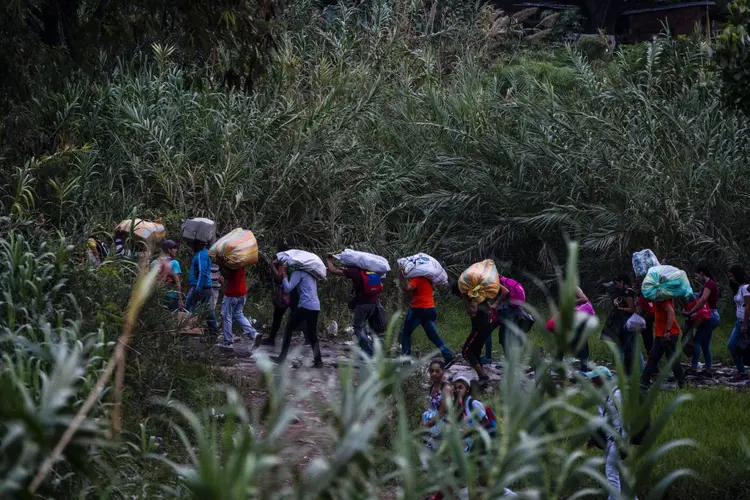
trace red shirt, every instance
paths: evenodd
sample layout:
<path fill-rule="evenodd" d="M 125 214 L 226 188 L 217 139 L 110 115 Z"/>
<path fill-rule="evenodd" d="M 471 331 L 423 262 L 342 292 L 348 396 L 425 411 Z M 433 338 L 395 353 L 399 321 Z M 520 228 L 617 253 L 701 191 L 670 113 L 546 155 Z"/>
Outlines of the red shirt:
<path fill-rule="evenodd" d="M 245 278 L 245 271 L 243 267 L 236 270 L 230 270 L 227 279 L 227 285 L 223 294 L 228 297 L 238 297 L 245 296 L 247 293 Z"/>
<path fill-rule="evenodd" d="M 409 280 L 409 284 L 415 289 L 412 292 L 412 300 L 411 307 L 414 309 L 429 309 L 435 307 L 432 282 L 426 278 L 422 277 L 419 277 Z"/>
<path fill-rule="evenodd" d="M 716 282 L 712 279 L 708 279 L 705 283 L 703 289 L 708 289 L 710 292 L 710 294 L 706 302 L 707 302 L 709 309 L 713 310 L 717 309 L 718 293 L 718 287 Z"/>
<path fill-rule="evenodd" d="M 642 296 L 638 295 L 637 300 L 638 305 L 644 313 L 649 313 L 653 314 L 654 312 L 654 307 L 653 303 L 649 301 Z"/>

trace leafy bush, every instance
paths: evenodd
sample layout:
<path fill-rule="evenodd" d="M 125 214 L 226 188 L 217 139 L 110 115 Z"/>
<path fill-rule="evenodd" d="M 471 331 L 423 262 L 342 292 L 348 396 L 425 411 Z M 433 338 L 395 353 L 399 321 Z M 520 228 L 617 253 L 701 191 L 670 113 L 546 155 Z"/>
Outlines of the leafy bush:
<path fill-rule="evenodd" d="M 722 32 L 717 39 L 715 49 L 715 57 L 722 76 L 722 95 L 726 103 L 730 106 L 741 110 L 746 113 L 750 112 L 750 97 L 748 97 L 747 89 L 750 84 L 750 36 L 748 30 L 750 26 L 750 6 L 746 0 L 734 0 L 728 4 L 729 20 Z"/>

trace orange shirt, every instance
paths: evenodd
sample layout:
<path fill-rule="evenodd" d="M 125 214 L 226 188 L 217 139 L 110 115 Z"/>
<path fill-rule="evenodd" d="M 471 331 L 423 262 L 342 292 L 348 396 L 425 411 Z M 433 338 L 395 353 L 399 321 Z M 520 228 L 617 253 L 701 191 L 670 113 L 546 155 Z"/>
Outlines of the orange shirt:
<path fill-rule="evenodd" d="M 415 289 L 412 292 L 412 300 L 411 307 L 415 309 L 427 309 L 435 307 L 433 292 L 433 286 L 431 281 L 422 277 L 418 277 L 409 280 L 409 284 Z"/>
<path fill-rule="evenodd" d="M 665 332 L 667 329 L 667 306 L 672 306 L 672 299 L 654 303 L 654 335 L 657 337 L 663 337 Z M 670 329 L 670 335 L 680 335 L 681 330 L 677 321 L 676 314 Z"/>

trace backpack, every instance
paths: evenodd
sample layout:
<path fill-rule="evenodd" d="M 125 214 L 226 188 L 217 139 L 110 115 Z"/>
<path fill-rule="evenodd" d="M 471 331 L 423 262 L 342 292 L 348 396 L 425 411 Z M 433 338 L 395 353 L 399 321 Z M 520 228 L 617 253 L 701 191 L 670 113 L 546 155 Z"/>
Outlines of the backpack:
<path fill-rule="evenodd" d="M 175 284 L 174 276 L 172 274 L 171 267 L 171 263 L 174 259 L 172 257 L 168 257 L 160 260 L 160 269 L 159 273 L 158 278 L 161 282 L 166 283 L 171 286 L 174 286 Z"/>
<path fill-rule="evenodd" d="M 488 420 L 491 423 L 487 431 L 491 437 L 495 437 L 497 429 L 497 418 L 494 412 L 491 407 L 480 402 L 483 406 Z M 463 413 L 464 416 L 471 414 L 471 407 L 473 400 L 472 396 L 468 396 L 465 403 Z"/>
<path fill-rule="evenodd" d="M 362 283 L 363 287 L 363 294 L 367 296 L 376 296 L 380 294 L 383 290 L 382 280 L 381 276 L 376 273 L 364 270 L 361 270 Z"/>

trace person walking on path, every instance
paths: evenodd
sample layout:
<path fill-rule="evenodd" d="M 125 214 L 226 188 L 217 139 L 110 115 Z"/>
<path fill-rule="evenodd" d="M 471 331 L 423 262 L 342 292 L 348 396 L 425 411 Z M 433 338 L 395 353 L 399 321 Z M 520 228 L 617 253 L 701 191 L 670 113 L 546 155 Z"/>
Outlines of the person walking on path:
<path fill-rule="evenodd" d="M 497 307 L 490 311 L 491 317 L 492 329 L 485 342 L 485 356 L 481 358 L 482 364 L 492 364 L 492 332 L 498 328 L 498 340 L 507 356 L 507 350 L 510 346 L 510 340 L 516 337 L 515 332 L 511 331 L 509 340 L 507 322 L 513 322 L 521 332 L 528 333 L 534 322 L 534 318 L 522 308 L 526 300 L 525 290 L 521 283 L 508 277 L 500 276 L 501 291 L 498 297 Z M 507 289 L 507 294 L 502 291 Z"/>
<path fill-rule="evenodd" d="M 314 368 L 323 368 L 323 363 L 317 333 L 317 323 L 320 310 L 320 302 L 318 296 L 316 277 L 307 272 L 297 269 L 288 276 L 288 267 L 285 263 L 279 268 L 273 267 L 274 272 L 281 281 L 285 293 L 291 293 L 293 289 L 298 289 L 300 298 L 298 307 L 292 314 L 286 325 L 280 354 L 271 359 L 278 363 L 283 362 L 287 357 L 291 342 L 292 333 L 304 322 L 305 326 L 304 330 L 307 341 L 312 347 L 314 358 Z"/>
<path fill-rule="evenodd" d="M 625 455 L 621 450 L 618 442 L 627 439 L 627 435 L 620 418 L 619 408 L 622 403 L 622 394 L 618 386 L 613 386 L 610 394 L 606 397 L 605 404 L 598 406 L 598 414 L 600 418 L 605 418 L 616 433 L 604 433 L 604 443 L 597 443 L 593 438 L 588 441 L 588 448 L 603 444 L 605 460 L 605 477 L 614 490 L 620 493 L 624 493 L 620 473 L 620 462 Z M 611 380 L 613 375 L 609 369 L 603 366 L 599 366 L 585 374 L 586 378 L 590 379 L 593 385 L 599 388 L 603 387 L 606 380 Z M 614 500 L 618 498 L 610 494 L 607 500 Z"/>
<path fill-rule="evenodd" d="M 644 319 L 646 323 L 646 327 L 641 332 L 643 343 L 647 354 L 650 352 L 653 346 L 654 336 L 654 307 L 653 303 L 644 297 L 641 292 L 642 278 L 638 278 L 636 282 L 637 292 L 637 311 Z"/>
<path fill-rule="evenodd" d="M 353 289 L 350 305 L 354 315 L 353 322 L 354 333 L 358 339 L 361 350 L 368 356 L 373 356 L 373 348 L 368 337 L 367 327 L 376 323 L 380 305 L 378 298 L 383 289 L 380 277 L 375 274 L 357 267 L 348 266 L 342 269 L 336 267 L 333 261 L 333 254 L 327 254 L 327 268 L 331 274 L 344 277 L 352 281 Z M 374 275 L 376 283 L 370 284 L 370 275 Z M 373 331 L 378 329 L 373 327 Z"/>
<path fill-rule="evenodd" d="M 245 315 L 243 310 L 246 302 L 246 297 L 247 291 L 245 277 L 245 268 L 229 269 L 222 265 L 220 265 L 221 274 L 226 277 L 226 285 L 222 302 L 221 309 L 223 332 L 223 340 L 219 343 L 219 347 L 226 349 L 233 349 L 233 322 L 237 321 L 240 325 L 244 333 L 250 340 L 254 341 L 258 334 L 257 332 Z"/>
<path fill-rule="evenodd" d="M 273 312 L 271 328 L 269 334 L 266 336 L 259 335 L 256 339 L 256 344 L 274 347 L 276 338 L 281 326 L 283 318 L 287 310 L 290 310 L 292 315 L 297 308 L 299 303 L 299 294 L 296 288 L 289 293 L 285 292 L 283 286 L 279 277 L 282 264 L 274 258 L 270 265 L 273 276 L 274 284 Z M 290 246 L 284 237 L 277 243 L 277 253 L 288 251 Z M 297 327 L 304 331 L 304 323 Z"/>
<path fill-rule="evenodd" d="M 191 287 L 186 300 L 185 307 L 189 312 L 194 312 L 198 306 L 203 306 L 207 310 L 207 326 L 210 335 L 214 336 L 218 335 L 218 326 L 216 316 L 215 309 L 211 307 L 212 297 L 212 289 L 211 270 L 212 262 L 205 244 L 197 241 L 193 245 L 194 255 L 190 266 L 189 281 Z"/>
<path fill-rule="evenodd" d="M 613 310 L 611 314 L 612 322 L 615 325 L 616 331 L 609 334 L 610 337 L 615 335 L 621 350 L 623 363 L 627 374 L 630 374 L 634 358 L 637 353 L 639 361 L 639 367 L 642 372 L 644 368 L 644 360 L 642 354 L 636 351 L 636 331 L 632 330 L 627 327 L 628 320 L 632 315 L 636 313 L 636 294 L 632 286 L 630 276 L 626 273 L 621 273 L 613 278 L 613 284 L 616 291 L 613 300 Z"/>
<path fill-rule="evenodd" d="M 481 352 L 493 330 L 493 324 L 491 320 L 492 315 L 500 305 L 501 301 L 508 297 L 508 289 L 499 284 L 499 292 L 495 301 L 486 300 L 478 304 L 474 302 L 465 294 L 461 293 L 457 283 L 453 287 L 453 293 L 459 296 L 471 320 L 471 329 L 462 349 L 462 354 L 469 364 L 476 371 L 480 384 L 489 381 L 489 377 L 484 369 L 481 357 Z"/>
<path fill-rule="evenodd" d="M 161 246 L 162 250 L 160 256 L 151 263 L 151 266 L 159 266 L 159 274 L 157 279 L 168 287 L 165 299 L 165 305 L 170 312 L 176 312 L 184 308 L 184 304 L 182 299 L 181 280 L 181 268 L 179 262 L 175 257 L 179 244 L 172 240 L 165 240 Z"/>
<path fill-rule="evenodd" d="M 655 337 L 652 349 L 648 357 L 648 361 L 641 377 L 641 383 L 644 387 L 649 386 L 653 377 L 659 370 L 659 362 L 665 354 L 669 361 L 672 361 L 678 346 L 678 340 L 681 330 L 677 321 L 672 301 L 672 299 L 659 302 L 654 302 L 655 321 L 654 325 Z M 678 357 L 673 360 L 672 368 L 679 387 L 684 388 L 686 380 Z"/>
<path fill-rule="evenodd" d="M 705 370 L 704 375 L 711 376 L 712 364 L 712 354 L 710 346 L 713 332 L 718 326 L 720 322 L 720 317 L 717 309 L 718 293 L 718 287 L 708 266 L 706 263 L 701 263 L 695 268 L 696 278 L 703 286 L 702 290 L 694 306 L 690 309 L 685 309 L 681 312 L 688 318 L 702 308 L 706 303 L 711 312 L 711 317 L 708 321 L 704 321 L 697 329 L 694 339 L 694 350 L 690 370 L 693 372 L 697 371 L 702 349 L 705 362 Z"/>
<path fill-rule="evenodd" d="M 446 362 L 446 368 L 453 364 L 454 358 L 452 353 L 439 336 L 435 324 L 438 317 L 435 305 L 433 285 L 429 279 L 422 277 L 418 277 L 406 280 L 403 270 L 399 270 L 399 282 L 403 291 L 411 295 L 411 306 L 406 316 L 401 332 L 402 354 L 411 355 L 411 335 L 418 326 L 422 326 L 428 339 L 440 350 Z"/>
<path fill-rule="evenodd" d="M 590 316 L 596 316 L 593 306 L 590 301 L 580 287 L 576 287 L 575 311 Z M 589 346 L 588 337 L 586 337 L 581 346 L 577 351 L 576 355 L 580 361 L 580 371 L 586 372 L 589 368 L 588 362 L 589 354 Z M 571 345 L 576 347 L 581 343 L 585 328 L 585 323 L 582 322 L 576 329 Z M 556 326 L 559 316 L 559 312 L 547 321 L 545 326 L 548 333 L 556 334 Z M 564 359 L 565 351 L 557 349 L 556 358 L 561 361 Z M 559 303 L 559 286 L 555 285 L 553 292 Z M 560 334 L 566 334 L 561 332 Z"/>
<path fill-rule="evenodd" d="M 734 265 L 730 267 L 728 275 L 734 295 L 734 300 L 736 312 L 736 321 L 728 342 L 728 348 L 737 369 L 737 374 L 732 378 L 736 380 L 743 380 L 748 378 L 744 362 L 744 352 L 750 345 L 750 340 L 748 337 L 748 323 L 750 320 L 750 279 L 741 265 Z"/>

